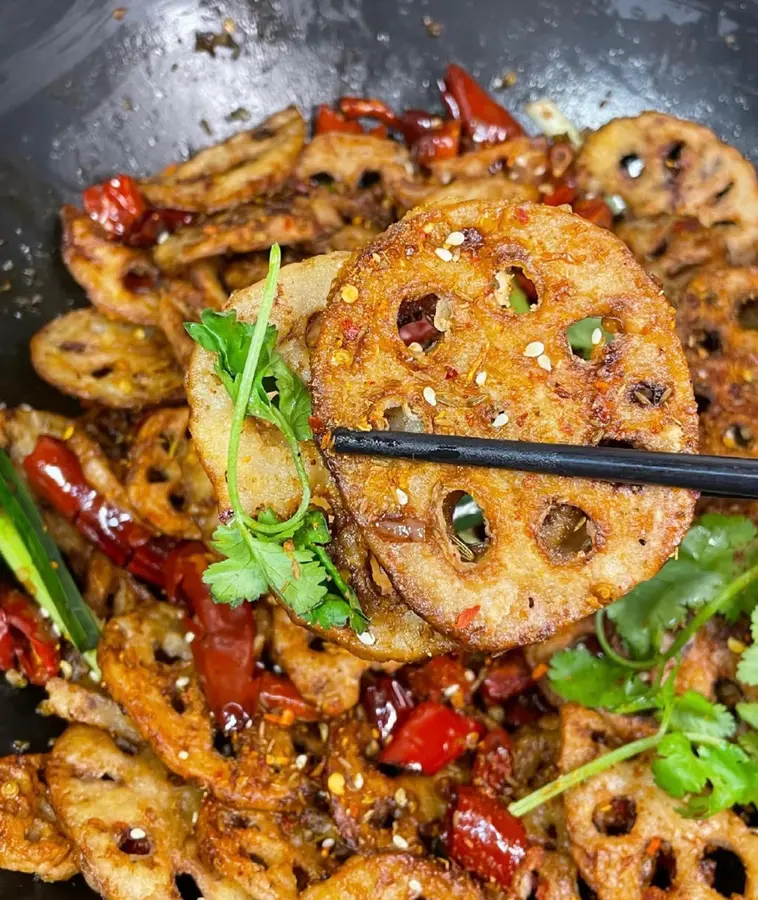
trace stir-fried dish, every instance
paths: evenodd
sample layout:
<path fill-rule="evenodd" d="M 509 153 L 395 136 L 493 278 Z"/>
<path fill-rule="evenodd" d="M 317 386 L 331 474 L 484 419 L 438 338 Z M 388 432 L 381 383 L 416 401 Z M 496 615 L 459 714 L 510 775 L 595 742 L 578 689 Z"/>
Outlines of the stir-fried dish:
<path fill-rule="evenodd" d="M 445 113 L 397 112 L 379 99 L 348 97 L 316 111 L 312 138 L 301 112 L 292 107 L 145 180 L 123 173 L 84 191 L 80 207 L 63 207 L 63 259 L 90 302 L 47 323 L 31 341 L 31 358 L 40 376 L 83 405 L 77 418 L 24 407 L 1 411 L 0 549 L 8 570 L 0 594 L 0 667 L 11 684 L 46 687 L 41 712 L 69 723 L 48 752 L 0 758 L 0 865 L 54 882 L 81 874 L 103 898 L 477 900 L 649 900 L 758 896 L 758 505 L 702 499 L 689 491 L 336 454 L 331 434 L 342 427 L 751 456 L 758 454 L 758 180 L 751 164 L 704 126 L 650 111 L 582 133 L 545 99 L 525 110 L 540 130 L 532 134 L 458 66 L 450 65 L 442 82 Z"/>

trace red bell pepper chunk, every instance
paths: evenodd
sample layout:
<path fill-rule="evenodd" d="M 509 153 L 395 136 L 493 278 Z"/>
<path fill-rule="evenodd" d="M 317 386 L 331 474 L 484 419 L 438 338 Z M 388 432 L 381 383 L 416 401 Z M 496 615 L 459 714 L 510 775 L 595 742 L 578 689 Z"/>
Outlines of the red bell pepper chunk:
<path fill-rule="evenodd" d="M 420 771 L 424 774 L 433 775 L 467 751 L 483 732 L 483 726 L 475 719 L 460 715 L 447 706 L 430 701 L 418 705 L 397 729 L 391 742 L 383 748 L 378 758 L 380 762 Z"/>
<path fill-rule="evenodd" d="M 474 78 L 461 67 L 455 64 L 449 64 L 444 79 L 443 99 L 454 118 L 461 120 L 465 135 L 477 144 L 493 144 L 500 143 L 524 134 L 524 130 L 514 117 L 498 103 L 478 84 Z"/>
<path fill-rule="evenodd" d="M 0 587 L 0 670 L 6 671 L 17 666 L 32 684 L 43 685 L 58 673 L 60 662 L 60 646 L 58 640 L 34 603 L 20 591 L 5 585 Z"/>
<path fill-rule="evenodd" d="M 494 728 L 485 735 L 478 745 L 472 775 L 472 784 L 484 792 L 496 797 L 500 794 L 510 778 L 513 770 L 512 743 L 508 734 L 503 728 Z"/>
<path fill-rule="evenodd" d="M 411 695 L 407 688 L 391 675 L 382 675 L 378 677 L 364 680 L 362 687 L 362 703 L 369 720 L 379 729 L 382 740 L 386 740 L 395 730 L 402 723 L 406 720 L 414 705 Z"/>
<path fill-rule="evenodd" d="M 601 227 L 609 229 L 613 226 L 613 215 L 609 207 L 601 197 L 577 200 L 573 205 L 573 209 L 576 214 Z"/>
<path fill-rule="evenodd" d="M 359 134 L 364 133 L 360 123 L 355 121 L 350 121 L 340 112 L 333 109 L 327 105 L 323 104 L 317 107 L 314 123 L 314 134 L 319 135 L 334 132 L 342 133 Z"/>
<path fill-rule="evenodd" d="M 431 700 L 439 703 L 454 697 L 454 705 L 462 705 L 470 701 L 471 697 L 470 685 L 466 678 L 466 670 L 460 660 L 451 656 L 438 656 L 425 663 L 420 667 L 409 669 L 407 676 L 412 695 L 418 700 Z M 458 690 L 454 691 L 456 685 Z"/>
<path fill-rule="evenodd" d="M 109 235 L 115 238 L 124 238 L 129 236 L 149 211 L 149 207 L 136 181 L 128 175 L 118 174 L 104 182 L 87 188 L 82 195 L 84 209 L 92 219 L 100 224 Z"/>
<path fill-rule="evenodd" d="M 33 489 L 67 519 L 117 565 L 158 586 L 163 586 L 165 575 L 164 568 L 167 550 L 171 543 L 168 539 L 155 537 L 149 530 L 134 520 L 131 515 L 108 501 L 87 483 L 80 462 L 63 440 L 42 434 L 38 439 L 34 449 L 25 459 L 23 465 L 25 473 Z"/>
<path fill-rule="evenodd" d="M 264 671 L 258 675 L 258 698 L 259 704 L 264 710 L 273 711 L 291 711 L 295 718 L 307 721 L 315 721 L 319 719 L 319 715 L 316 709 L 304 699 L 292 682 L 288 678 Z"/>
<path fill-rule="evenodd" d="M 481 685 L 480 692 L 485 702 L 490 705 L 499 704 L 529 689 L 533 684 L 532 672 L 522 654 L 517 651 L 501 658 L 487 673 Z"/>
<path fill-rule="evenodd" d="M 496 800 L 470 786 L 459 786 L 447 835 L 447 849 L 449 857 L 469 871 L 487 881 L 493 880 L 504 888 L 508 888 L 518 865 L 525 856 L 528 844 L 527 836 L 521 821 L 513 816 Z"/>

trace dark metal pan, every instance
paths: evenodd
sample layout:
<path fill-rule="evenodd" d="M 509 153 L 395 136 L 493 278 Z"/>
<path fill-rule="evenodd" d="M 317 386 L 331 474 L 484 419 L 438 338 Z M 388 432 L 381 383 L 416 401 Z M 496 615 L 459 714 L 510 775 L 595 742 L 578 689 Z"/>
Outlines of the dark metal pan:
<path fill-rule="evenodd" d="M 116 0 L 2 0 L 0 7 L 0 400 L 10 404 L 25 402 L 64 410 L 69 404 L 35 377 L 28 360 L 27 341 L 44 321 L 84 299 L 57 259 L 57 210 L 62 201 L 74 199 L 82 187 L 115 171 L 150 173 L 211 140 L 219 140 L 239 127 L 228 116 L 243 107 L 254 121 L 294 101 L 304 109 L 346 93 L 375 94 L 403 107 L 436 105 L 435 79 L 448 61 L 459 61 L 487 83 L 501 72 L 516 71 L 519 80 L 499 98 L 517 114 L 525 101 L 548 95 L 579 126 L 596 126 L 614 116 L 654 108 L 701 120 L 754 159 L 758 156 L 758 64 L 754 52 L 758 29 L 758 3 L 733 0 L 214 0 L 123 0 L 123 17 Z M 32 749 L 44 749 L 56 725 L 33 714 L 39 692 L 0 689 L 0 754 L 11 752 L 13 741 L 30 741 Z M 65 885 L 48 885 L 0 871 L 0 898 L 53 900 L 91 896 L 79 878 Z M 221 33 L 225 18 L 234 19 L 236 48 L 219 48 L 214 55 L 195 50 L 197 32 Z M 203 120 L 212 128 L 213 139 L 203 130 Z"/>

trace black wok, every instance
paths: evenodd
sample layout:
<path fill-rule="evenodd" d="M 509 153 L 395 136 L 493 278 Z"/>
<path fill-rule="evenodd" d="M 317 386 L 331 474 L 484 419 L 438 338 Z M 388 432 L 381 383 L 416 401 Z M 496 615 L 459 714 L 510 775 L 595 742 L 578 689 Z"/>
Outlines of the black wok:
<path fill-rule="evenodd" d="M 28 361 L 27 340 L 48 318 L 85 299 L 57 259 L 57 208 L 88 184 L 116 171 L 148 173 L 240 127 L 227 117 L 238 108 L 248 109 L 252 122 L 294 101 L 304 109 L 346 93 L 375 94 L 401 106 L 437 106 L 435 81 L 448 61 L 459 61 L 487 83 L 499 73 L 516 70 L 518 82 L 499 98 L 517 114 L 525 101 L 548 95 L 578 126 L 596 126 L 614 116 L 653 107 L 705 122 L 755 160 L 758 155 L 758 63 L 754 54 L 758 27 L 758 3 L 703 0 L 215 0 L 123 0 L 123 19 L 114 0 L 1 0 L 0 5 L 0 400 L 12 405 L 23 401 L 64 410 L 68 403 L 36 378 Z M 44 750 L 56 724 L 33 715 L 38 693 L 14 691 L 0 687 L 0 754 L 11 752 L 13 741 L 30 741 L 32 749 Z M 14 873 L 0 872 L 0 898 L 53 900 L 91 896 L 79 878 L 65 885 L 45 885 Z M 195 32 L 221 32 L 226 17 L 235 20 L 238 49 L 221 47 L 214 55 L 195 51 Z M 431 37 L 421 20 L 426 15 L 443 27 L 439 37 Z M 213 139 L 203 130 L 202 119 L 212 127 Z"/>

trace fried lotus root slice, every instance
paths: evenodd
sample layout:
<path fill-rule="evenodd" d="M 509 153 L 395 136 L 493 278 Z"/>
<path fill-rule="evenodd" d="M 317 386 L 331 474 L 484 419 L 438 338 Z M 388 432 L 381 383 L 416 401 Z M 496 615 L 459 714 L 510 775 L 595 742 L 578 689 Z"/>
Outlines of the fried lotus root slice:
<path fill-rule="evenodd" d="M 39 711 L 46 715 L 55 715 L 69 722 L 87 725 L 97 728 L 132 747 L 139 747 L 143 742 L 141 736 L 115 701 L 100 690 L 60 678 L 52 678 L 44 685 L 49 697 L 40 704 Z"/>
<path fill-rule="evenodd" d="M 256 900 L 294 900 L 304 887 L 325 877 L 334 867 L 330 862 L 330 857 L 321 855 L 316 842 L 327 837 L 324 833 L 309 832 L 307 816 L 282 815 L 252 810 L 235 810 L 221 805 L 211 798 L 206 798 L 201 807 L 197 827 L 198 844 L 201 854 L 220 875 L 235 882 Z"/>
<path fill-rule="evenodd" d="M 452 646 L 403 603 L 376 561 L 371 562 L 360 533 L 344 513 L 335 524 L 330 552 L 340 567 L 349 569 L 364 612 L 370 617 L 374 645 L 364 645 L 353 631 L 346 628 L 320 632 L 327 639 L 346 647 L 355 655 L 371 659 L 409 661 L 445 652 Z M 310 353 L 331 284 L 349 254 L 336 253 L 283 267 L 279 279 L 279 291 L 270 317 L 278 331 L 278 352 L 306 383 L 310 380 Z M 249 418 L 244 421 L 239 454 L 241 501 L 250 514 L 270 506 L 282 518 L 293 514 L 300 501 L 300 484 L 289 449 L 280 433 L 268 425 Z M 230 507 L 225 474 L 233 408 L 230 398 L 215 374 L 212 354 L 198 347 L 193 355 L 188 373 L 188 397 L 191 411 L 190 428 L 200 460 L 212 482 L 222 511 Z M 301 445 L 314 496 L 324 497 L 333 508 L 339 501 L 329 475 L 313 443 Z M 230 306 L 242 321 L 254 321 L 264 288 L 261 283 L 234 295 Z"/>
<path fill-rule="evenodd" d="M 83 597 L 99 618 L 105 620 L 131 612 L 141 604 L 153 601 L 154 597 L 146 586 L 133 577 L 128 571 L 116 565 L 101 552 L 93 550 L 86 563 Z"/>
<path fill-rule="evenodd" d="M 695 217 L 705 226 L 729 226 L 729 248 L 738 256 L 751 251 L 758 227 L 758 182 L 754 168 L 736 149 L 724 143 L 710 130 L 698 124 L 655 112 L 645 112 L 636 117 L 615 119 L 588 135 L 577 160 L 578 186 L 588 193 L 617 194 L 623 198 L 631 214 L 637 217 L 650 217 L 664 214 Z"/>
<path fill-rule="evenodd" d="M 514 874 L 512 882 L 506 896 L 508 900 L 529 900 L 534 897 L 543 900 L 576 900 L 582 896 L 578 882 L 578 874 L 576 865 L 568 853 L 545 849 L 539 846 L 530 846 Z"/>
<path fill-rule="evenodd" d="M 219 266 L 215 260 L 211 259 L 198 262 L 190 266 L 182 278 L 174 278 L 166 279 L 166 286 L 161 295 L 158 317 L 158 324 L 163 331 L 180 365 L 186 369 L 194 345 L 185 328 L 185 323 L 189 321 L 199 321 L 202 310 L 206 308 L 218 309 L 228 300 L 228 293 L 221 281 L 219 273 Z"/>
<path fill-rule="evenodd" d="M 86 292 L 91 303 L 104 314 L 125 321 L 140 325 L 157 325 L 160 296 L 160 273 L 146 250 L 128 247 L 109 239 L 99 225 L 86 214 L 66 204 L 60 212 L 63 232 L 62 255 L 70 274 Z"/>
<path fill-rule="evenodd" d="M 279 187 L 289 175 L 305 142 L 306 132 L 305 121 L 299 111 L 291 107 L 273 115 L 256 128 L 236 134 L 224 142 L 201 151 L 187 162 L 169 170 L 168 174 L 154 181 L 141 183 L 142 192 L 154 206 L 186 210 L 201 213 L 210 213 L 248 202 Z"/>
<path fill-rule="evenodd" d="M 189 407 L 159 409 L 144 419 L 130 451 L 131 464 L 126 479 L 127 491 L 132 504 L 144 521 L 160 533 L 190 540 L 210 535 L 217 521 L 216 502 L 212 486 L 201 465 L 188 430 Z"/>
<path fill-rule="evenodd" d="M 352 655 L 348 650 L 323 640 L 291 620 L 283 608 L 279 607 L 273 611 L 273 627 L 271 650 L 274 662 L 280 665 L 306 700 L 315 705 L 325 716 L 337 716 L 355 706 L 359 700 L 361 676 L 370 666 L 370 662 Z"/>
<path fill-rule="evenodd" d="M 422 852 L 418 829 L 437 812 L 437 804 L 430 801 L 412 788 L 414 776 L 402 776 L 392 778 L 382 773 L 373 761 L 380 749 L 370 724 L 358 718 L 344 717 L 331 725 L 325 771 L 332 815 L 342 838 L 350 848 L 358 852 L 386 852 L 400 845 L 414 853 Z M 425 785 L 433 785 L 433 779 L 427 777 Z"/>
<path fill-rule="evenodd" d="M 40 754 L 0 757 L 0 782 L 2 786 L 0 793 L 0 868 L 35 875 L 47 882 L 68 880 L 78 872 L 73 847 L 68 839 L 62 834 L 48 799 L 43 775 L 46 757 Z"/>
<path fill-rule="evenodd" d="M 483 178 L 463 178 L 446 185 L 432 189 L 423 200 L 421 205 L 425 206 L 442 203 L 453 203 L 465 201 L 518 201 L 539 200 L 539 193 L 533 185 L 518 183 L 499 176 Z"/>
<path fill-rule="evenodd" d="M 150 897 L 180 900 L 181 894 L 177 881 L 181 875 L 192 876 L 204 897 L 219 900 L 244 900 L 246 894 L 232 883 L 223 881 L 199 862 L 191 835 L 200 800 L 196 789 L 177 782 L 148 749 L 127 753 L 102 731 L 81 724 L 69 728 L 58 740 L 50 756 L 46 771 L 52 803 L 63 826 L 74 842 L 81 870 L 90 886 L 109 900 L 143 900 Z"/>
<path fill-rule="evenodd" d="M 175 272 L 197 261 L 230 253 L 242 254 L 268 249 L 274 242 L 286 246 L 318 240 L 326 231 L 334 230 L 342 225 L 340 217 L 334 217 L 325 225 L 304 198 L 264 204 L 248 204 L 209 216 L 197 224 L 180 229 L 155 248 L 154 259 L 161 269 L 168 272 Z"/>
<path fill-rule="evenodd" d="M 79 309 L 55 318 L 32 337 L 30 348 L 33 366 L 40 376 L 66 394 L 85 400 L 98 402 L 106 406 L 126 409 L 174 401 L 183 397 L 183 375 L 163 335 L 159 331 L 108 319 L 94 309 Z"/>
<path fill-rule="evenodd" d="M 248 808 L 279 810 L 302 807 L 314 786 L 295 763 L 297 754 L 290 733 L 264 721 L 229 737 L 231 755 L 225 755 L 215 748 L 216 730 L 192 661 L 191 649 L 185 638 L 186 625 L 183 613 L 165 603 L 158 603 L 109 621 L 98 648 L 98 658 L 107 690 L 125 711 L 159 758 L 174 772 L 198 784 L 225 803 Z"/>
<path fill-rule="evenodd" d="M 674 312 L 617 237 L 561 209 L 527 204 L 470 203 L 415 210 L 342 268 L 333 285 L 312 359 L 314 414 L 326 433 L 338 427 L 412 430 L 559 443 L 623 442 L 645 449 L 693 452 L 697 444 L 695 406 L 686 365 L 674 328 Z M 348 510 L 403 600 L 437 629 L 473 648 L 495 652 L 541 639 L 610 602 L 655 573 L 681 539 L 691 519 L 694 498 L 688 491 L 636 488 L 543 476 L 404 461 L 333 455 L 327 448 L 324 455 Z M 566 329 L 592 315 L 602 317 L 617 331 L 612 342 L 598 344 L 589 361 L 572 353 Z M 499 287 L 510 279 L 512 267 L 520 268 L 535 285 L 539 303 L 526 315 L 498 304 Z M 452 524 L 452 512 L 467 493 L 484 512 L 485 530 L 474 546 L 463 546 Z M 425 348 L 401 340 L 399 325 L 433 315 L 436 322 Z"/>
<path fill-rule="evenodd" d="M 622 220 L 616 229 L 616 234 L 625 242 L 644 269 L 661 283 L 667 298 L 673 305 L 677 305 L 680 294 L 690 280 L 703 268 L 723 265 L 727 262 L 724 230 L 717 228 L 707 228 L 694 218 L 677 217 L 665 215 L 650 219 L 636 219 Z"/>
<path fill-rule="evenodd" d="M 728 896 L 754 897 L 758 888 L 758 837 L 734 811 L 724 811 L 704 820 L 683 818 L 677 810 L 681 803 L 654 785 L 649 754 L 618 764 L 567 792 L 565 803 L 574 856 L 581 873 L 600 900 L 641 900 L 652 896 L 656 886 L 668 882 L 665 897 L 707 900 Z M 563 740 L 562 763 L 592 760 L 622 738 L 613 718 L 568 703 L 561 711 Z M 724 863 L 745 886 L 724 888 L 719 867 Z"/>
<path fill-rule="evenodd" d="M 353 856 L 330 878 L 307 889 L 301 896 L 301 900 L 365 900 L 372 897 L 383 900 L 450 900 L 484 900 L 484 895 L 480 889 L 464 871 L 450 864 L 444 865 L 431 859 L 420 859 L 406 854 L 389 853 L 373 856 Z"/>

